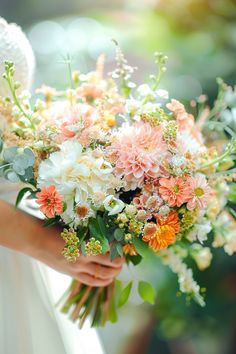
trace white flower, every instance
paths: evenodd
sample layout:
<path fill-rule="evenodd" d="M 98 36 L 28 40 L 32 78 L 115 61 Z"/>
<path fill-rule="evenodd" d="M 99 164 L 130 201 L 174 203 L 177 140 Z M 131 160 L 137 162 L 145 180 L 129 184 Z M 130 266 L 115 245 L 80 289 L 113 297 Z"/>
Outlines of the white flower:
<path fill-rule="evenodd" d="M 201 243 L 202 243 L 207 240 L 207 235 L 212 229 L 212 227 L 211 222 L 204 217 L 202 216 L 202 212 L 206 213 L 204 212 L 206 211 L 201 211 L 197 221 L 192 230 L 187 234 L 186 238 L 190 241 L 192 242 L 197 240 Z"/>
<path fill-rule="evenodd" d="M 226 242 L 224 246 L 224 249 L 227 254 L 231 256 L 232 255 L 236 252 L 236 231 L 234 230 L 233 230 L 228 234 L 226 236 Z"/>
<path fill-rule="evenodd" d="M 79 218 L 73 205 L 81 204 L 82 205 L 90 205 L 90 210 L 93 205 L 93 196 L 100 194 L 105 196 L 106 195 L 114 193 L 116 186 L 116 179 L 112 173 L 113 171 L 111 164 L 102 157 L 95 158 L 92 150 L 83 151 L 82 145 L 75 140 L 64 141 L 59 147 L 60 151 L 50 154 L 49 158 L 41 163 L 39 169 L 38 186 L 41 187 L 51 185 L 55 185 L 58 192 L 62 195 L 64 200 L 67 204 L 67 209 L 62 217 L 65 222 L 68 220 L 75 223 L 79 222 Z"/>
<path fill-rule="evenodd" d="M 192 294 L 195 299 L 201 306 L 204 306 L 204 301 L 200 293 L 200 288 L 199 286 L 193 278 L 193 274 L 191 269 L 187 268 L 186 264 L 184 263 L 183 262 L 180 256 L 176 254 L 172 248 L 168 248 L 168 249 L 163 250 L 158 253 L 162 260 L 164 264 L 168 265 L 173 272 L 177 274 L 179 283 L 180 289 L 182 292 Z"/>
<path fill-rule="evenodd" d="M 192 254 L 195 261 L 197 265 L 200 270 L 203 270 L 209 267 L 211 263 L 212 258 L 212 254 L 210 248 L 206 247 L 202 247 L 201 245 L 197 244 L 195 244 L 193 248 L 193 252 Z"/>
<path fill-rule="evenodd" d="M 143 84 L 139 86 L 138 85 L 137 92 L 138 92 L 140 96 L 144 97 L 146 96 L 150 96 L 154 98 L 155 98 L 155 94 L 148 84 Z"/>
<path fill-rule="evenodd" d="M 169 94 L 167 90 L 161 89 L 159 89 L 155 91 L 156 95 L 163 99 L 169 99 Z"/>
<path fill-rule="evenodd" d="M 110 195 L 106 197 L 103 203 L 104 207 L 107 211 L 109 211 L 108 215 L 114 215 L 120 213 L 123 209 L 125 205 L 122 201 L 117 198 L 116 198 L 112 195 Z"/>

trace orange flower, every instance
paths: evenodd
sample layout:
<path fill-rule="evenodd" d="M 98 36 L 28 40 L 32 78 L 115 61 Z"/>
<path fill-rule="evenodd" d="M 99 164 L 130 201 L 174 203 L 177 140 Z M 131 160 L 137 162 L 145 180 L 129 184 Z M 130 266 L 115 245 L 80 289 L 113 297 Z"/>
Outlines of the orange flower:
<path fill-rule="evenodd" d="M 58 194 L 54 185 L 50 185 L 50 186 L 42 188 L 41 191 L 36 194 L 37 200 L 38 198 L 37 202 L 40 206 L 40 210 L 49 218 L 52 218 L 56 216 L 54 215 L 59 215 L 63 213 L 63 203 L 62 198 L 59 193 Z"/>
<path fill-rule="evenodd" d="M 142 239 L 143 241 L 148 243 L 150 248 L 151 248 L 156 252 L 161 249 L 165 249 L 176 241 L 176 234 L 179 232 L 180 228 L 178 220 L 178 215 L 176 211 L 172 211 L 166 218 L 162 217 L 157 217 L 157 223 L 148 223 L 144 230 L 144 235 Z"/>
<path fill-rule="evenodd" d="M 123 246 L 123 250 L 124 254 L 132 256 L 136 256 L 138 254 L 134 245 L 135 244 L 127 244 Z"/>

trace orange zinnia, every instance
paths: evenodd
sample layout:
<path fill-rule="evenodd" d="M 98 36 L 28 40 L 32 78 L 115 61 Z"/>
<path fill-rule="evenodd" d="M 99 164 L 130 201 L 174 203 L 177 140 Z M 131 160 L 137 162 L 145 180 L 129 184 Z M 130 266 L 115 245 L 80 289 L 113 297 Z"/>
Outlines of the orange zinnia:
<path fill-rule="evenodd" d="M 142 239 L 143 241 L 148 243 L 150 248 L 151 248 L 156 252 L 161 249 L 165 249 L 176 241 L 176 235 L 179 231 L 180 228 L 178 220 L 178 215 L 176 211 L 171 211 L 167 218 L 161 217 L 157 217 L 157 223 L 150 223 L 145 227 L 144 231 L 144 235 Z"/>
<path fill-rule="evenodd" d="M 56 187 L 54 185 L 50 185 L 50 186 L 41 188 L 41 191 L 36 194 L 37 199 L 37 203 L 40 205 L 40 209 L 48 218 L 52 218 L 63 213 L 63 203 L 62 196 L 56 191 Z"/>

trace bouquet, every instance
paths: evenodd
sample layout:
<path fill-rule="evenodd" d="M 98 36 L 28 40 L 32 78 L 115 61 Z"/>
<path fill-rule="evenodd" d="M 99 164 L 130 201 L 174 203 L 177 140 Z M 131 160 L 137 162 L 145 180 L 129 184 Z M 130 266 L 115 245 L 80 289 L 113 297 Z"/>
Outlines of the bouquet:
<path fill-rule="evenodd" d="M 236 145 L 232 114 L 236 98 L 234 90 L 219 79 L 219 94 L 212 109 L 208 107 L 206 97 L 202 96 L 190 104 L 191 113 L 187 112 L 183 104 L 174 99 L 169 99 L 167 91 L 159 88 L 162 76 L 166 69 L 167 56 L 156 52 L 155 59 L 158 73 L 150 76 L 147 83 L 139 85 L 132 82 L 131 78 L 135 68 L 130 66 L 117 45 L 116 68 L 110 74 L 104 75 L 104 56 L 98 57 L 96 71 L 83 74 L 78 71 L 72 72 L 70 62 L 67 62 L 70 82 L 70 87 L 60 91 L 44 85 L 35 92 L 41 96 L 32 103 L 28 92 L 18 92 L 20 84 L 14 81 L 14 63 L 5 62 L 5 72 L 3 76 L 9 88 L 10 96 L 0 99 L 1 114 L 7 122 L 1 133 L 0 148 L 0 174 L 9 181 L 24 184 L 17 197 L 16 206 L 20 203 L 23 197 L 34 198 L 45 217 L 45 226 L 61 224 L 61 236 L 66 243 L 62 252 L 68 262 L 75 262 L 82 254 L 87 257 L 109 252 L 112 260 L 118 257 L 125 257 L 127 264 L 137 265 L 153 251 L 177 275 L 181 292 L 194 299 L 203 307 L 204 303 L 203 291 L 193 278 L 193 271 L 188 265 L 191 257 L 202 270 L 209 266 L 212 258 L 211 247 L 222 246 L 229 255 L 236 251 L 235 212 L 227 199 L 235 199 L 234 168 Z M 82 326 L 88 315 L 92 316 L 92 326 L 104 325 L 108 320 L 115 322 L 117 317 L 117 308 L 125 304 L 131 292 L 132 281 L 124 285 L 118 280 L 106 287 L 90 287 L 73 280 L 63 304 L 62 311 L 70 314 L 71 318 Z M 155 300 L 155 292 L 151 284 L 140 279 L 137 291 L 143 300 L 153 304 Z"/>

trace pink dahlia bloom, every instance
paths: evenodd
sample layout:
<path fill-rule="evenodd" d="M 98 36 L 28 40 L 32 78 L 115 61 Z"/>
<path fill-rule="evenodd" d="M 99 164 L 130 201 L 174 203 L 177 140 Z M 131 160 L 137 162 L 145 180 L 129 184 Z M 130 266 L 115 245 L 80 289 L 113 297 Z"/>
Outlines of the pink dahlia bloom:
<path fill-rule="evenodd" d="M 117 135 L 117 140 L 110 146 L 109 151 L 111 157 L 115 163 L 115 173 L 119 178 L 123 177 L 130 189 L 134 189 L 141 186 L 145 177 L 154 179 L 161 176 L 161 169 L 160 169 L 162 161 L 167 155 L 167 148 L 165 143 L 162 138 L 162 131 L 161 127 L 152 127 L 148 124 L 144 123 L 137 123 L 132 126 L 124 125 Z"/>
<path fill-rule="evenodd" d="M 63 213 L 63 203 L 62 196 L 56 191 L 56 187 L 53 185 L 51 185 L 47 187 L 43 187 L 41 191 L 36 194 L 37 199 L 37 203 L 40 205 L 40 209 L 48 218 L 52 218 Z"/>
<path fill-rule="evenodd" d="M 203 176 L 199 176 L 195 177 L 191 177 L 188 179 L 188 183 L 189 187 L 188 186 L 189 194 L 189 199 L 187 203 L 187 208 L 192 211 L 195 207 L 199 206 L 201 209 L 207 206 L 208 201 L 212 194 L 212 190 L 208 184 L 206 178 Z"/>
<path fill-rule="evenodd" d="M 189 187 L 188 182 L 181 177 L 175 177 L 171 176 L 169 179 L 165 178 L 161 178 L 159 182 L 160 186 L 159 188 L 159 192 L 163 200 L 167 201 L 168 205 L 171 207 L 177 206 L 178 207 L 187 202 L 189 198 Z"/>
<path fill-rule="evenodd" d="M 96 117 L 96 112 L 93 107 L 86 104 L 77 104 L 72 106 L 66 101 L 64 102 L 55 102 L 43 113 L 46 119 L 46 123 L 52 126 L 57 127 L 62 136 L 62 141 L 64 137 L 65 138 L 71 138 L 75 136 L 77 131 L 91 127 Z M 45 126 L 45 122 L 43 126 Z"/>

